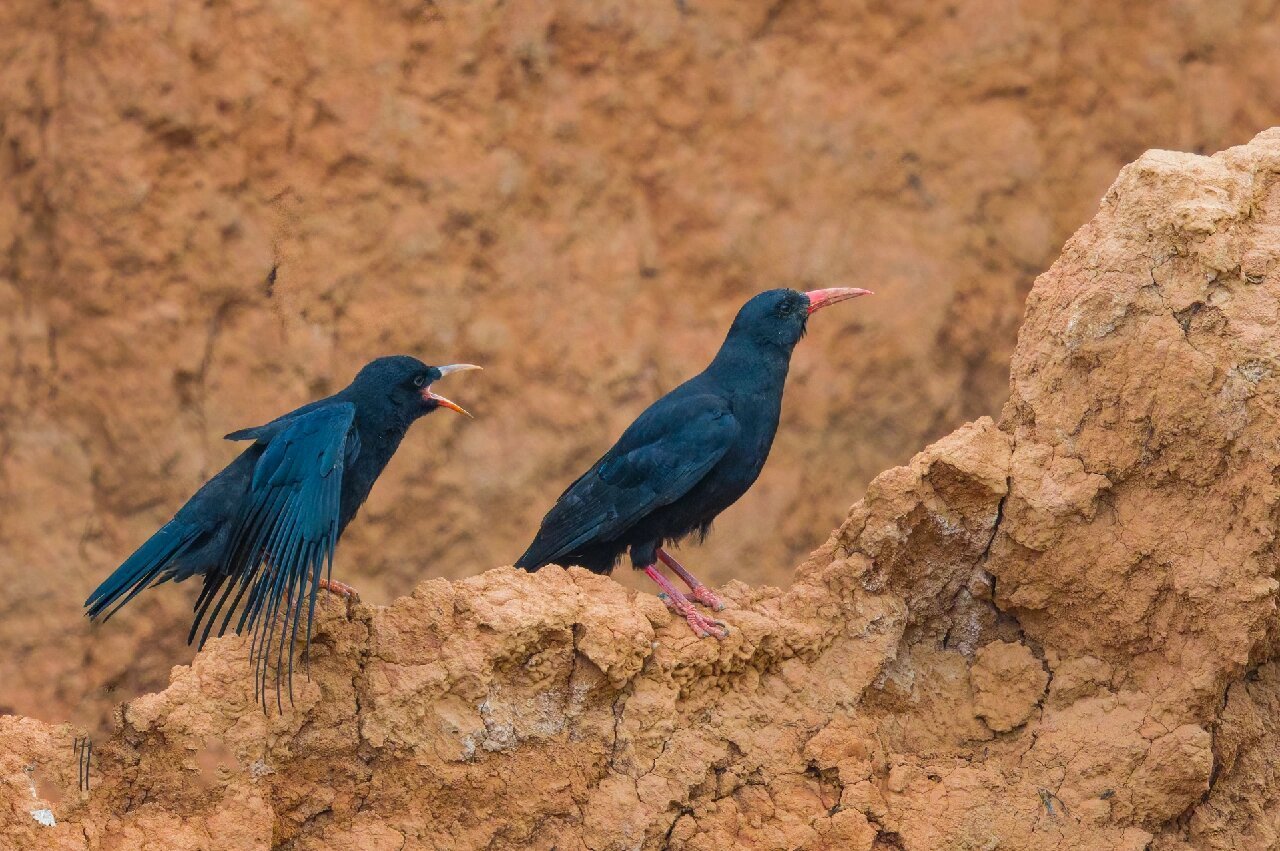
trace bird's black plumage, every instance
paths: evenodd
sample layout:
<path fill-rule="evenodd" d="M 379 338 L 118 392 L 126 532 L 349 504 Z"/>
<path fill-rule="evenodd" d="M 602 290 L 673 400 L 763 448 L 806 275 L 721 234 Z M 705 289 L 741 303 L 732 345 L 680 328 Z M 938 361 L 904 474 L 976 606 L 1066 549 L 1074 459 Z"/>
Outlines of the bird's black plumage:
<path fill-rule="evenodd" d="M 267 675 L 274 670 L 278 706 L 282 679 L 291 683 L 294 643 L 305 608 L 307 645 L 321 573 L 331 571 L 336 544 L 414 421 L 440 406 L 462 410 L 430 389 L 433 382 L 452 370 L 471 366 L 431 367 L 407 355 L 380 358 L 366 365 L 347 388 L 260 426 L 232 432 L 227 439 L 253 442 L 235 460 L 198 490 L 176 515 L 110 575 L 86 600 L 87 616 L 104 621 L 146 587 L 201 574 L 204 579 L 189 637 L 201 647 L 211 634 L 222 635 L 231 624 L 237 633 L 249 628 L 257 691 L 266 707 Z"/>
<path fill-rule="evenodd" d="M 536 537 L 515 565 L 530 571 L 551 563 L 580 565 L 598 573 L 610 573 L 620 555 L 629 550 L 634 567 L 645 568 L 654 564 L 658 548 L 693 533 L 704 534 L 714 519 L 751 488 L 765 464 L 779 422 L 783 389 L 793 348 L 805 332 L 807 317 L 819 300 L 836 301 L 865 290 L 826 290 L 810 294 L 780 288 L 755 295 L 740 309 L 722 346 L 708 368 L 656 401 L 624 432 L 615 445 L 565 491 L 544 518 Z"/>

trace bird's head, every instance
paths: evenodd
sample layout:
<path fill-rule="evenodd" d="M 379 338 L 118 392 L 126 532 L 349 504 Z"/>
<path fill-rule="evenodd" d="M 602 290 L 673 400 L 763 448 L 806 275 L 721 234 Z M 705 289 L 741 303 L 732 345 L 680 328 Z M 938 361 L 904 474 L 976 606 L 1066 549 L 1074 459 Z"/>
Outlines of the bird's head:
<path fill-rule="evenodd" d="M 747 301 L 736 316 L 730 333 L 746 334 L 754 341 L 780 347 L 789 352 L 805 333 L 808 318 L 815 312 L 838 302 L 873 293 L 861 288 L 834 288 L 814 290 L 806 292 L 783 288 L 762 292 Z"/>
<path fill-rule="evenodd" d="M 411 356 L 399 355 L 379 358 L 363 367 L 352 382 L 350 392 L 357 397 L 382 402 L 387 401 L 409 421 L 443 407 L 470 417 L 469 413 L 457 404 L 433 391 L 432 384 L 451 373 L 482 368 L 471 364 L 455 364 L 440 366 L 430 366 Z"/>

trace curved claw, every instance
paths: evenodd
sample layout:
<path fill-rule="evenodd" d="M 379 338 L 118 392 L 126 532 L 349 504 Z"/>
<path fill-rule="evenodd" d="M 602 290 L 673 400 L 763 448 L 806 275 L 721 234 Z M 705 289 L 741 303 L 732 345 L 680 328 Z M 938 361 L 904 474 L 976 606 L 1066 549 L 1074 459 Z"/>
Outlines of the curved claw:
<path fill-rule="evenodd" d="M 730 629 L 724 622 L 706 617 L 700 613 L 694 612 L 686 616 L 686 620 L 693 631 L 699 638 L 713 637 L 719 640 L 724 640 L 730 635 Z"/>

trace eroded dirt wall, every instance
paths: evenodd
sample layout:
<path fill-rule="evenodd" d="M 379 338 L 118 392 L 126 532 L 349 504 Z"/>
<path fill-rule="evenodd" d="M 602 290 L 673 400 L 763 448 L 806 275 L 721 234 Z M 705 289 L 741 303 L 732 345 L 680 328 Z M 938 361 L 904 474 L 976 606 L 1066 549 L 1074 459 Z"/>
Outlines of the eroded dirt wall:
<path fill-rule="evenodd" d="M 836 523 L 872 476 L 967 419 L 999 410 L 1023 294 L 1072 230 L 1089 217 L 1118 168 L 1151 146 L 1210 151 L 1247 138 L 1279 114 L 1276 3 L 761 3 L 219 2 L 15 2 L 0 3 L 0 584 L 0 707 L 48 718 L 104 719 L 113 703 L 163 683 L 170 664 L 190 658 L 183 641 L 192 588 L 148 594 L 92 639 L 78 609 L 88 590 L 236 451 L 220 437 L 340 386 L 366 358 L 395 350 L 489 367 L 452 381 L 449 392 L 479 414 L 474 424 L 436 415 L 416 428 L 342 546 L 340 575 L 383 603 L 430 576 L 465 576 L 516 557 L 551 499 L 648 401 L 704 364 L 745 296 L 773 285 L 867 285 L 877 296 L 820 316 L 796 356 L 779 439 L 763 479 L 688 561 L 714 577 L 787 585 L 791 566 Z"/>
<path fill-rule="evenodd" d="M 697 639 L 653 597 L 575 568 L 529 574 L 502 567 L 462 580 L 431 579 L 387 607 L 346 606 L 326 595 L 308 680 L 287 712 L 266 715 L 256 706 L 244 641 L 224 638 L 175 672 L 170 687 L 123 706 L 115 733 L 99 742 L 90 792 L 76 791 L 71 726 L 0 717 L 0 827 L 28 848 L 459 849 L 795 848 L 870 851 L 982 848 L 1070 851 L 1235 851 L 1275 847 L 1280 836 L 1276 614 L 1280 479 L 1280 127 L 1212 157 L 1151 151 L 1121 171 L 1095 218 L 1075 235 L 1032 291 L 1011 368 L 1012 394 L 999 423 L 980 417 L 876 477 L 833 535 L 800 566 L 787 590 L 727 583 L 727 640 Z"/>

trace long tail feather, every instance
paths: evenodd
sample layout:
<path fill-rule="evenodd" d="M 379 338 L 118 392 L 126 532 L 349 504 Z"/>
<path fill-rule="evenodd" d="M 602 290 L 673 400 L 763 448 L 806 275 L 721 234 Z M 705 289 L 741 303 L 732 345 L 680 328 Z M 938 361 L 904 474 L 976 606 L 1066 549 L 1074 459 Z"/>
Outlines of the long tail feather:
<path fill-rule="evenodd" d="M 87 616 L 94 620 L 106 621 L 134 597 L 159 577 L 161 581 L 169 577 L 160 577 L 162 573 L 171 568 L 174 561 L 190 549 L 201 536 L 201 529 L 170 521 L 140 547 L 105 580 L 95 590 L 86 601 Z"/>

